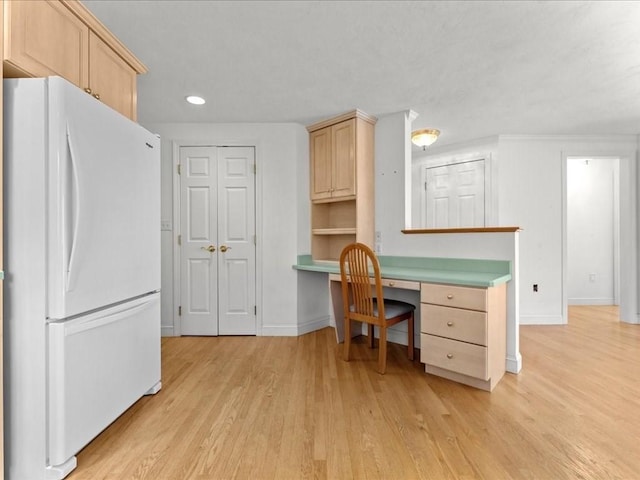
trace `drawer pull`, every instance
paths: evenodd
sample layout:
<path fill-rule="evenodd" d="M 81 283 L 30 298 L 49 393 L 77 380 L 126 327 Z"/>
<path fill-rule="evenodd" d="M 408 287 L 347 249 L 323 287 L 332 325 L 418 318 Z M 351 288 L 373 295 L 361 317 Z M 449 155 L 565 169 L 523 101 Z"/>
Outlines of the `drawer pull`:
<path fill-rule="evenodd" d="M 452 359 L 453 358 L 453 354 L 452 353 L 448 353 L 447 356 L 448 359 Z"/>
<path fill-rule="evenodd" d="M 448 327 L 452 327 L 453 326 L 453 322 L 452 321 L 448 321 L 447 324 Z"/>
<path fill-rule="evenodd" d="M 448 294 L 447 296 L 447 300 L 448 298 L 449 300 L 453 299 L 453 295 L 452 294 Z"/>
<path fill-rule="evenodd" d="M 391 281 L 390 283 L 389 281 L 389 286 L 392 287 L 395 285 L 395 282 Z"/>

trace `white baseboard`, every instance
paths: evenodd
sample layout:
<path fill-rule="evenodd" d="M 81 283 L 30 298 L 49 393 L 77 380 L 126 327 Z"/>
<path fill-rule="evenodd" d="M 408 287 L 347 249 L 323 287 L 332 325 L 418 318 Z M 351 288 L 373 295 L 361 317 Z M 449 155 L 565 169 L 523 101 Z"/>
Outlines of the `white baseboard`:
<path fill-rule="evenodd" d="M 262 325 L 262 336 L 297 336 L 312 332 L 330 326 L 329 321 L 329 316 L 325 316 L 309 320 L 297 325 Z"/>
<path fill-rule="evenodd" d="M 322 329 L 326 327 L 330 326 L 330 318 L 328 315 L 307 321 L 302 323 L 297 326 L 297 334 L 301 335 Z"/>
<path fill-rule="evenodd" d="M 162 325 L 161 328 L 161 336 L 164 337 L 171 337 L 176 336 L 174 332 L 174 327 L 172 326 L 168 326 Z"/>
<path fill-rule="evenodd" d="M 520 325 L 562 325 L 566 324 L 561 315 L 524 315 L 520 314 Z"/>
<path fill-rule="evenodd" d="M 615 303 L 614 298 L 568 298 L 568 305 L 614 305 Z"/>
<path fill-rule="evenodd" d="M 521 371 L 522 367 L 522 358 L 519 352 L 516 357 L 506 357 L 506 371 L 512 373 L 517 374 Z"/>
<path fill-rule="evenodd" d="M 295 325 L 262 325 L 262 336 L 298 336 L 298 327 Z"/>

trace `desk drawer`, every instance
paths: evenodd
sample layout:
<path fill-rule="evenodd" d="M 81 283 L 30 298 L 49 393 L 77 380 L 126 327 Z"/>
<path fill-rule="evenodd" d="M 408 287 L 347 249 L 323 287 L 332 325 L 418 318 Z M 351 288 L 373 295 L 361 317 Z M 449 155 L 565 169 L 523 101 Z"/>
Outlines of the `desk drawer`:
<path fill-rule="evenodd" d="M 435 366 L 483 380 L 488 380 L 489 378 L 487 355 L 487 348 L 485 347 L 426 334 L 421 334 L 421 362 L 430 365 Z"/>
<path fill-rule="evenodd" d="M 421 332 L 484 346 L 487 346 L 487 313 L 483 312 L 441 306 L 428 304 L 421 304 Z"/>
<path fill-rule="evenodd" d="M 381 281 L 383 287 L 398 288 L 402 289 L 419 291 L 422 285 L 418 282 L 405 280 L 390 279 L 386 278 L 382 278 Z M 374 283 L 373 280 L 372 278 L 372 283 Z"/>
<path fill-rule="evenodd" d="M 478 288 L 435 284 L 423 283 L 421 287 L 421 302 L 467 309 L 482 311 L 487 311 L 487 290 L 484 288 Z"/>
<path fill-rule="evenodd" d="M 383 287 L 396 288 L 418 291 L 420 290 L 421 286 L 420 282 L 404 280 L 393 279 L 385 278 L 381 278 L 381 282 Z M 341 282 L 341 274 L 329 274 L 329 280 L 334 281 Z M 370 283 L 375 286 L 375 279 L 370 277 Z"/>

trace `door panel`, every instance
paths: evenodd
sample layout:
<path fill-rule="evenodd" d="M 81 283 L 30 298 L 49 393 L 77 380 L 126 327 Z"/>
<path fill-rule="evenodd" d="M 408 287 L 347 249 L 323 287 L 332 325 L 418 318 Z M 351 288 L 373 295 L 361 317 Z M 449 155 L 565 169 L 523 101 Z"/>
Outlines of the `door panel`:
<path fill-rule="evenodd" d="M 476 160 L 462 163 L 426 168 L 426 188 L 423 224 L 428 228 L 444 228 L 477 227 L 485 226 L 485 193 L 484 189 L 485 181 L 484 160 Z"/>
<path fill-rule="evenodd" d="M 214 213 L 217 209 L 217 197 L 214 189 L 217 182 L 215 147 L 182 147 L 180 151 L 180 163 L 182 167 L 181 184 L 181 227 L 182 237 L 181 260 L 181 305 L 182 315 L 181 332 L 185 335 L 218 335 L 217 322 L 211 320 L 217 313 L 217 253 L 206 250 L 211 246 L 218 247 Z"/>
<path fill-rule="evenodd" d="M 211 314 L 211 301 L 210 288 L 212 280 L 211 277 L 211 261 L 208 259 L 189 259 L 187 278 L 189 292 L 188 313 L 195 314 L 200 313 Z"/>
<path fill-rule="evenodd" d="M 331 128 L 327 127 L 320 130 L 315 131 L 310 134 L 311 166 L 312 173 L 311 180 L 311 199 L 316 200 L 331 197 L 332 182 L 331 175 L 332 175 L 331 154 Z"/>
<path fill-rule="evenodd" d="M 89 33 L 89 85 L 93 95 L 97 95 L 100 100 L 125 116 L 133 120 L 137 118 L 137 82 L 137 73 L 110 47 L 92 32 Z"/>
<path fill-rule="evenodd" d="M 218 234 L 221 247 L 220 251 L 219 290 L 219 326 L 220 334 L 256 334 L 255 295 L 255 195 L 253 167 L 255 163 L 253 147 L 222 147 L 218 149 L 220 215 L 218 223 Z"/>
<path fill-rule="evenodd" d="M 211 240 L 209 219 L 211 214 L 209 206 L 211 202 L 210 195 L 210 191 L 209 187 L 199 187 L 195 186 L 188 189 L 188 208 L 189 212 L 188 233 L 188 237 L 189 241 L 207 241 Z"/>
<path fill-rule="evenodd" d="M 179 150 L 183 172 L 181 180 L 181 194 L 184 198 L 181 209 L 183 239 L 181 278 L 182 325 L 181 333 L 185 335 L 217 335 L 256 334 L 255 295 L 255 156 L 253 147 L 183 147 Z"/>
<path fill-rule="evenodd" d="M 333 157 L 334 161 L 333 170 L 333 187 L 332 196 L 334 197 L 355 195 L 355 118 L 333 126 L 332 125 L 333 146 Z"/>

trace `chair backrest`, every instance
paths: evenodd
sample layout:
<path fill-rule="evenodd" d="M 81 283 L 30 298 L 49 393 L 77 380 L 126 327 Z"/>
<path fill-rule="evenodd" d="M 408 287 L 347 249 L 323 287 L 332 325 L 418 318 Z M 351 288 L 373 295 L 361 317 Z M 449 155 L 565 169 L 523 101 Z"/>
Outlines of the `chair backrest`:
<path fill-rule="evenodd" d="M 376 255 L 368 246 L 361 243 L 354 243 L 346 246 L 342 251 L 340 258 L 341 281 L 345 318 L 381 325 L 385 317 L 380 268 L 379 262 Z M 372 276 L 375 281 L 373 289 L 371 281 Z M 374 306 L 374 298 L 379 300 Z M 374 307 L 378 308 L 376 313 Z"/>

